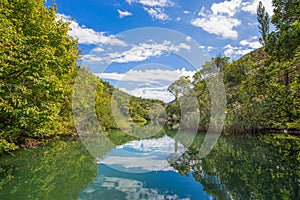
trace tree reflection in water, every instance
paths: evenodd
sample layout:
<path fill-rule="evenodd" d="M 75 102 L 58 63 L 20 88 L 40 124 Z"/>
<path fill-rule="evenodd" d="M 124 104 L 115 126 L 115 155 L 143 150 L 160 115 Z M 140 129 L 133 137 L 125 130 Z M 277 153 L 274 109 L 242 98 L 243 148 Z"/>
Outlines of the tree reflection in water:
<path fill-rule="evenodd" d="M 217 199 L 299 199 L 300 164 L 299 145 L 299 139 L 284 138 L 280 138 L 268 136 L 258 137 L 224 137 L 219 139 L 218 145 L 211 151 L 209 155 L 204 158 L 200 158 L 199 151 L 204 136 L 198 136 L 193 143 L 178 160 L 168 163 L 182 175 L 188 175 L 192 170 L 192 175 L 196 181 L 202 184 L 205 192 L 212 195 Z"/>

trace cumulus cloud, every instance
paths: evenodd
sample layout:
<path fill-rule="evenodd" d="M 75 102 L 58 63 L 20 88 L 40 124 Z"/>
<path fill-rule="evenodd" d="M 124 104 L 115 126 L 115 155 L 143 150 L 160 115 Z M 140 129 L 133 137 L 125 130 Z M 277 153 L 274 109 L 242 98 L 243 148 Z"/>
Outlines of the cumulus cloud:
<path fill-rule="evenodd" d="M 133 90 L 129 90 L 125 88 L 121 88 L 119 89 L 131 95 L 148 99 L 157 99 L 167 103 L 168 102 L 170 102 L 174 100 L 174 95 L 171 94 L 167 91 L 167 87 L 160 87 L 154 88 L 148 87 L 145 87 L 141 88 L 137 88 Z"/>
<path fill-rule="evenodd" d="M 171 70 L 156 69 L 146 70 L 130 70 L 124 74 L 116 73 L 96 73 L 96 75 L 102 78 L 110 79 L 115 80 L 122 81 L 143 82 L 157 82 L 161 81 L 168 82 L 172 82 L 178 79 L 182 76 L 193 76 L 195 72 L 196 71 L 188 71 L 187 72 L 185 68 L 181 68 L 183 69 Z"/>
<path fill-rule="evenodd" d="M 121 18 L 129 16 L 132 16 L 133 14 L 131 12 L 127 11 L 122 11 L 118 9 L 117 11 L 118 11 L 120 19 Z"/>
<path fill-rule="evenodd" d="M 240 6 L 240 5 L 242 2 L 242 0 L 233 0 L 229 1 L 226 1 L 218 3 L 213 3 L 211 7 L 213 14 L 217 15 L 221 13 L 224 13 L 232 17 L 233 16 L 234 16 Z"/>
<path fill-rule="evenodd" d="M 243 11 L 248 12 L 254 15 L 256 14 L 258 5 L 261 0 L 251 0 L 253 1 L 243 2 L 242 4 L 242 8 L 241 8 Z M 266 0 L 262 1 L 262 2 L 264 6 L 265 6 L 266 10 L 269 14 L 269 15 L 273 15 L 273 11 L 272 0 Z"/>
<path fill-rule="evenodd" d="M 189 36 L 187 36 L 186 39 L 187 41 L 191 41 L 193 39 Z"/>
<path fill-rule="evenodd" d="M 173 82 L 178 79 L 182 76 L 187 76 L 192 77 L 196 71 L 186 71 L 184 67 L 183 69 L 171 70 L 156 69 L 146 70 L 131 70 L 123 74 L 117 73 L 100 73 L 94 74 L 101 78 L 106 79 L 115 80 L 119 81 L 117 85 L 121 90 L 134 96 L 152 99 L 159 99 L 165 102 L 169 102 L 174 100 L 174 96 L 170 94 L 167 90 L 168 86 Z"/>
<path fill-rule="evenodd" d="M 164 41 L 161 43 L 141 43 L 137 45 L 132 45 L 130 49 L 125 51 L 119 52 L 113 52 L 109 53 L 105 56 L 102 56 L 104 60 L 108 63 L 114 63 L 112 62 L 119 63 L 140 62 L 152 57 L 157 57 L 163 55 L 164 53 L 168 53 L 177 52 L 181 50 L 188 50 L 192 47 L 184 43 L 181 43 L 177 45 L 172 44 L 170 41 Z"/>
<path fill-rule="evenodd" d="M 125 42 L 118 39 L 114 36 L 112 35 L 108 35 L 104 32 L 98 32 L 90 28 L 84 27 L 86 26 L 81 26 L 74 20 L 72 20 L 70 16 L 67 16 L 63 14 L 58 14 L 58 19 L 60 19 L 64 21 L 70 22 L 69 28 L 70 26 L 71 30 L 67 33 L 74 38 L 78 39 L 80 44 L 102 44 L 120 46 L 126 46 Z"/>
<path fill-rule="evenodd" d="M 175 4 L 170 0 L 126 0 L 129 4 L 133 3 L 137 3 L 141 4 L 145 6 L 154 7 L 163 7 L 172 6 Z"/>
<path fill-rule="evenodd" d="M 87 55 L 83 55 L 82 58 L 83 60 L 94 63 L 101 62 L 105 61 L 100 57 L 92 54 L 85 54 Z"/>
<path fill-rule="evenodd" d="M 148 14 L 154 19 L 158 19 L 163 21 L 170 20 L 170 17 L 166 14 L 165 14 L 163 9 L 161 8 L 150 8 L 144 7 L 144 10 L 147 11 Z"/>
<path fill-rule="evenodd" d="M 101 64 L 122 63 L 141 62 L 154 57 L 159 57 L 163 55 L 167 55 L 178 52 L 182 50 L 189 51 L 192 47 L 187 44 L 183 43 L 177 44 L 173 44 L 169 41 L 163 41 L 160 43 L 156 43 L 150 40 L 146 42 L 138 44 L 134 44 L 122 51 L 119 50 L 113 51 L 114 49 L 109 48 L 105 50 L 99 47 L 93 50 L 93 53 L 85 55 L 82 58 L 83 61 L 90 64 Z"/>
<path fill-rule="evenodd" d="M 262 47 L 261 43 L 258 41 L 258 37 L 251 37 L 253 38 L 241 40 L 240 43 L 242 46 L 247 46 L 253 49 L 257 49 Z"/>
<path fill-rule="evenodd" d="M 93 51 L 98 52 L 104 52 L 105 50 L 104 49 L 100 47 L 97 47 L 93 49 Z"/>
<path fill-rule="evenodd" d="M 211 46 L 207 46 L 209 47 L 206 47 L 207 51 L 210 51 L 214 49 L 215 48 Z"/>
<path fill-rule="evenodd" d="M 238 47 L 233 47 L 233 46 L 229 44 L 224 47 L 224 55 L 231 58 L 231 59 L 235 59 L 239 57 L 247 54 L 254 50 L 255 49 L 250 48 Z"/>
<path fill-rule="evenodd" d="M 165 12 L 164 8 L 167 7 L 174 6 L 175 4 L 170 0 L 126 0 L 129 4 L 135 3 L 142 4 L 140 5 L 144 6 L 144 10 L 154 19 L 161 20 L 163 21 L 170 20 L 170 18 Z"/>
<path fill-rule="evenodd" d="M 238 12 L 241 2 L 241 0 L 232 0 L 230 1 L 226 1 L 218 3 L 213 3 L 209 10 L 204 7 L 202 7 L 198 14 L 199 17 L 197 17 L 191 20 L 191 24 L 197 27 L 200 27 L 205 31 L 209 33 L 219 35 L 223 37 L 224 38 L 228 38 L 235 39 L 238 37 L 238 33 L 234 28 L 239 26 L 241 25 L 241 21 L 233 16 Z"/>
<path fill-rule="evenodd" d="M 251 0 L 244 2 L 241 0 L 234 0 L 226 1 L 228 0 L 221 2 L 217 3 L 213 3 L 209 9 L 202 7 L 197 17 L 191 20 L 191 24 L 197 27 L 201 27 L 203 30 L 208 32 L 212 34 L 220 35 L 224 38 L 229 38 L 236 39 L 238 36 L 238 32 L 233 29 L 241 25 L 241 21 L 236 17 L 236 14 L 241 11 L 248 12 L 252 14 L 256 14 L 258 4 L 260 0 Z M 272 0 L 266 0 L 262 2 L 266 8 L 267 12 L 271 15 L 273 14 Z"/>
<path fill-rule="evenodd" d="M 241 21 L 235 18 L 230 17 L 226 16 L 220 15 L 211 14 L 206 17 L 198 18 L 191 20 L 191 24 L 197 27 L 201 27 L 204 30 L 212 34 L 220 35 L 224 38 L 230 38 L 235 39 L 238 37 L 238 33 L 235 29 L 234 31 L 233 28 L 238 26 L 241 25 Z"/>
<path fill-rule="evenodd" d="M 252 36 L 254 37 L 249 37 L 251 38 L 241 40 L 239 43 L 242 46 L 237 46 L 233 47 L 233 46 L 229 44 L 224 47 L 224 55 L 233 58 L 231 59 L 235 59 L 239 57 L 249 53 L 254 50 L 262 47 L 261 43 L 259 42 L 259 38 L 256 36 Z"/>

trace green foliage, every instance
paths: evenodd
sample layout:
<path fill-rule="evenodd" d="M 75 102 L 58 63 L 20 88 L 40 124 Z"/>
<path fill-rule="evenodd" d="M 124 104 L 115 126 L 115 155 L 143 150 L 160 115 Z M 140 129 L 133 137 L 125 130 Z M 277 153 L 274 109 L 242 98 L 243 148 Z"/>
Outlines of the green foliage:
<path fill-rule="evenodd" d="M 257 10 L 257 19 L 259 23 L 259 30 L 261 34 L 260 41 L 262 45 L 265 45 L 267 42 L 267 38 L 270 31 L 270 18 L 263 5 L 261 1 L 260 0 Z"/>
<path fill-rule="evenodd" d="M 5 152 L 6 152 L 18 149 L 19 147 L 13 143 L 10 143 L 8 142 L 4 139 L 0 139 L 0 155 Z"/>
<path fill-rule="evenodd" d="M 175 95 L 175 100 L 177 100 L 180 96 L 188 93 L 190 89 L 190 82 L 189 77 L 185 76 L 183 76 L 181 77 L 170 85 L 168 88 L 168 91 Z"/>
<path fill-rule="evenodd" d="M 157 106 L 164 107 L 164 103 L 160 100 L 146 99 L 141 98 L 130 95 L 115 88 L 108 83 L 103 81 L 99 80 L 100 84 L 102 84 L 103 90 L 97 90 L 96 97 L 96 110 L 99 122 L 104 130 L 113 129 L 117 129 L 121 128 L 124 129 L 129 130 L 132 123 L 136 123 L 139 125 L 144 125 L 153 121 L 157 121 L 160 117 L 164 118 L 165 116 Z"/>
<path fill-rule="evenodd" d="M 205 79 L 213 78 L 218 73 L 222 75 L 226 89 L 227 105 L 227 117 L 225 123 L 225 133 L 246 132 L 255 132 L 263 130 L 281 130 L 283 129 L 300 130 L 300 126 L 299 122 L 300 116 L 300 52 L 300 25 L 299 2 L 292 0 L 273 0 L 274 12 L 271 22 L 277 29 L 269 33 L 270 20 L 268 14 L 265 10 L 264 6 L 260 3 L 257 10 L 261 38 L 264 48 L 258 49 L 229 64 L 228 58 L 217 57 L 204 64 L 202 68 L 194 75 L 192 85 L 190 89 L 193 89 L 198 99 L 200 114 L 200 129 L 205 130 L 211 119 L 209 114 L 211 109 L 210 95 L 207 88 Z M 174 103 L 168 106 L 168 112 L 169 116 L 181 116 Z M 176 92 L 171 91 L 176 97 Z M 210 67 L 214 65 L 218 67 Z"/>
<path fill-rule="evenodd" d="M 25 137 L 34 137 L 39 138 L 51 136 L 66 131 L 66 124 L 70 123 L 71 117 L 70 113 L 72 84 L 76 71 L 76 61 L 78 52 L 77 47 L 77 42 L 70 37 L 67 33 L 69 29 L 68 24 L 57 20 L 55 7 L 46 8 L 43 4 L 43 0 L 23 0 L 13 1 L 7 0 L 0 3 L 0 97 L 0 137 L 12 144 L 17 143 Z"/>
<path fill-rule="evenodd" d="M 267 53 L 271 55 L 273 59 L 280 61 L 288 61 L 293 59 L 295 53 L 299 52 L 300 40 L 300 3 L 296 0 L 273 0 L 274 14 L 271 20 L 272 24 L 275 26 L 276 30 L 271 32 L 268 36 L 268 41 L 266 45 L 266 49 Z"/>

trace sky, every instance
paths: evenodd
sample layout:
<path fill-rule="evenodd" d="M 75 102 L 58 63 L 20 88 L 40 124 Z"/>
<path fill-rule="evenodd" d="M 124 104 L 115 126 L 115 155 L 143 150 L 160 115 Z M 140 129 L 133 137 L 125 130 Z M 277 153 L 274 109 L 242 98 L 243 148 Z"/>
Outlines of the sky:
<path fill-rule="evenodd" d="M 260 35 L 256 15 L 256 11 L 259 0 L 127 0 L 56 0 L 58 11 L 58 17 L 63 20 L 71 22 L 69 34 L 78 39 L 79 47 L 82 52 L 80 64 L 89 66 L 92 72 L 117 87 L 131 94 L 147 98 L 161 99 L 166 102 L 172 101 L 175 97 L 166 90 L 169 85 L 181 76 L 191 76 L 207 61 L 212 57 L 221 56 L 227 56 L 234 60 L 262 46 L 258 40 Z M 269 14 L 273 15 L 271 0 L 261 0 Z"/>

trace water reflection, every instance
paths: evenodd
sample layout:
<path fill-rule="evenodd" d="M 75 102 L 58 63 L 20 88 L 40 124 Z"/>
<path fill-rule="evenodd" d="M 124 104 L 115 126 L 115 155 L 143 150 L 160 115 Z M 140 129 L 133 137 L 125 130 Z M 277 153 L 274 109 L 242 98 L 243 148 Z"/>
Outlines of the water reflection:
<path fill-rule="evenodd" d="M 14 157 L 6 155 L 0 158 L 0 166 L 4 168 L 12 168 L 13 170 L 12 176 L 14 177 L 12 180 L 3 186 L 3 190 L 0 190 L 0 199 L 74 199 L 78 198 L 79 191 L 89 183 L 90 183 L 97 174 L 97 169 L 93 162 L 93 158 L 87 151 L 79 141 L 55 141 L 48 146 L 35 149 L 22 150 L 14 152 L 15 156 Z M 0 180 L 2 178 L 0 173 Z"/>
<path fill-rule="evenodd" d="M 186 146 L 185 137 L 189 137 L 188 133 L 178 137 L 171 134 L 155 139 L 134 140 L 134 138 L 123 135 L 119 132 L 111 132 L 109 137 L 117 146 L 111 150 L 104 145 L 99 144 L 102 150 L 98 152 L 102 159 L 98 164 L 93 163 L 94 159 L 79 141 L 56 141 L 47 146 L 36 149 L 31 149 L 16 151 L 14 157 L 8 155 L 0 157 L 0 165 L 3 170 L 11 168 L 14 179 L 5 184 L 0 192 L 0 199 L 118 199 L 292 199 L 299 199 L 300 183 L 300 139 L 296 137 L 271 137 L 267 136 L 259 137 L 232 137 L 220 138 L 216 147 L 204 158 L 199 154 L 204 137 L 200 135 L 195 138 L 191 146 Z M 3 177 L 0 173 L 0 184 Z"/>
<path fill-rule="evenodd" d="M 127 173 L 118 171 L 103 164 L 100 164 L 98 170 L 98 176 L 94 179 L 94 183 L 90 185 L 80 193 L 79 199 L 100 199 L 105 197 L 105 199 L 126 199 L 130 200 L 147 199 L 210 199 L 213 197 L 205 193 L 201 184 L 194 181 L 193 176 L 185 177 L 181 176 L 174 171 L 162 171 L 143 173 Z"/>
<path fill-rule="evenodd" d="M 169 163 L 178 159 L 186 149 L 185 147 L 176 140 L 167 136 L 161 137 L 163 138 L 153 139 L 135 140 L 118 146 L 105 155 L 99 163 L 97 176 L 94 180 L 94 183 L 90 185 L 80 193 L 80 199 L 96 199 L 101 197 L 105 197 L 108 199 L 139 199 L 210 199 L 213 197 L 204 192 L 201 183 L 195 181 L 192 176 L 181 176 Z"/>
<path fill-rule="evenodd" d="M 299 139 L 294 140 L 281 138 L 278 143 L 273 137 L 266 136 L 260 137 L 234 137 L 220 138 L 216 147 L 212 150 L 208 156 L 202 158 L 200 152 L 204 137 L 200 135 L 196 137 L 192 145 L 187 147 L 183 145 L 184 143 L 167 136 L 157 139 L 134 141 L 118 146 L 104 156 L 98 166 L 98 174 L 93 183 L 80 193 L 80 199 L 97 199 L 97 197 L 106 197 L 114 199 L 299 199 L 300 182 L 300 170 Z"/>
<path fill-rule="evenodd" d="M 139 173 L 155 171 L 172 171 L 174 170 L 167 161 L 167 159 L 178 159 L 185 150 L 185 147 L 177 141 L 165 135 L 164 137 L 156 139 L 150 139 L 138 140 L 132 141 L 122 145 L 118 146 L 105 155 L 103 156 L 102 160 L 97 163 L 101 163 L 121 171 L 133 173 Z"/>
<path fill-rule="evenodd" d="M 196 138 L 194 145 L 190 146 L 184 154 L 175 162 L 170 165 L 178 170 L 181 175 L 186 175 L 193 171 L 193 176 L 195 180 L 203 185 L 205 192 L 214 196 L 215 199 L 299 199 L 300 184 L 300 168 L 299 139 L 294 140 L 282 138 L 277 142 L 274 138 L 267 136 L 262 137 L 238 137 L 220 138 L 218 144 L 208 156 L 202 159 L 199 156 L 199 145 L 195 144 L 202 138 Z"/>

